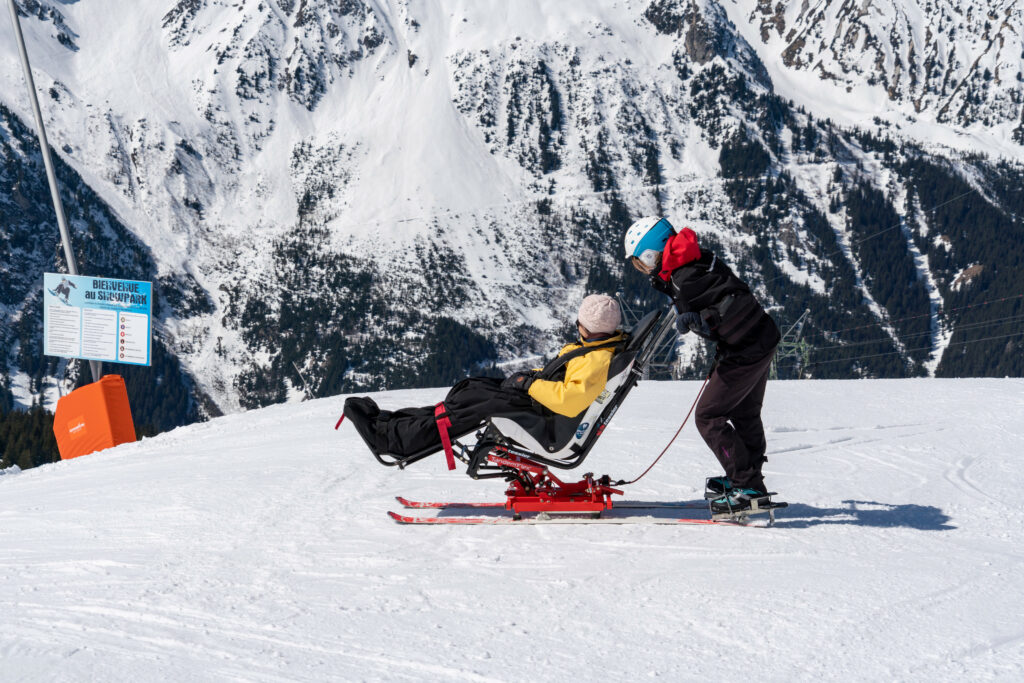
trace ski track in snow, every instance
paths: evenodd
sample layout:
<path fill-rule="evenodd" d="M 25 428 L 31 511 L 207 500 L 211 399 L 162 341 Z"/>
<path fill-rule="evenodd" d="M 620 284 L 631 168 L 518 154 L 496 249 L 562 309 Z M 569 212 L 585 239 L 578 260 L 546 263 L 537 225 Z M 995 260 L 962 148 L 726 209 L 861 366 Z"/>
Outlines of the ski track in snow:
<path fill-rule="evenodd" d="M 434 457 L 402 471 L 377 465 L 348 423 L 333 432 L 342 397 L 228 416 L 94 455 L 0 477 L 0 655 L 6 680 L 435 680 L 446 681 L 706 679 L 741 670 L 772 680 L 904 680 L 1020 680 L 1024 673 L 1024 594 L 1019 569 L 1024 558 L 1024 513 L 1012 502 L 1023 481 L 1015 460 L 1022 448 L 1022 379 L 771 382 L 766 399 L 769 485 L 791 503 L 772 529 L 642 526 L 402 527 L 385 517 L 399 494 L 421 499 L 501 500 L 501 482 L 474 482 Z M 632 479 L 645 468 L 673 434 L 700 384 L 692 382 L 645 382 L 633 393 L 578 474 L 587 471 Z M 695 500 L 717 466 L 690 424 L 657 468 L 626 492 L 631 500 Z M 437 389 L 398 391 L 376 395 L 384 408 L 433 403 L 444 394 Z"/>

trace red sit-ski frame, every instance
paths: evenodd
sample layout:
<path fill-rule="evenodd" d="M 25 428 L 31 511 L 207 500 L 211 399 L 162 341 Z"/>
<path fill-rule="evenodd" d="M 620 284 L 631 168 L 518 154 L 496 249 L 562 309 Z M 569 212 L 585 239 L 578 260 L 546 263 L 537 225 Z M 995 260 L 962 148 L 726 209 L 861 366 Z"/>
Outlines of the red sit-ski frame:
<path fill-rule="evenodd" d="M 498 445 L 486 456 L 489 462 L 500 467 L 517 470 L 521 474 L 521 479 L 512 479 L 506 493 L 505 509 L 512 510 L 516 519 L 524 512 L 600 513 L 613 507 L 612 494 L 623 495 L 622 491 L 611 487 L 608 475 L 595 480 L 592 473 L 585 474 L 583 479 L 574 483 L 564 483 L 546 468 Z"/>

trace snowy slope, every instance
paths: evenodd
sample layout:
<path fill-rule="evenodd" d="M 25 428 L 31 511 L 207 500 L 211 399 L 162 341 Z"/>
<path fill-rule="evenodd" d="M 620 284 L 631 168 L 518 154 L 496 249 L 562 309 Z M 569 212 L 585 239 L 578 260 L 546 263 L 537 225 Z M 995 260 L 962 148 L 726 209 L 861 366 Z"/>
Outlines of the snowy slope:
<path fill-rule="evenodd" d="M 925 380 L 772 382 L 764 414 L 769 440 L 768 482 L 793 503 L 773 529 L 649 526 L 399 527 L 384 517 L 397 493 L 424 498 L 495 499 L 503 487 L 447 472 L 438 457 L 401 472 L 377 466 L 348 424 L 333 432 L 341 397 L 227 416 L 100 454 L 0 477 L 0 660 L 7 680 L 534 680 L 538 681 L 745 678 L 755 671 L 759 680 L 1020 680 L 1024 673 L 1024 584 L 1021 575 L 1024 516 L 1016 502 L 1024 482 L 1016 460 L 1024 445 L 1022 380 Z M 698 387 L 695 383 L 648 383 L 637 387 L 585 467 L 628 479 L 639 474 L 674 432 Z M 662 462 L 628 493 L 637 500 L 692 500 L 715 467 L 691 425 Z M 441 389 L 378 394 L 386 408 L 437 401 Z"/>

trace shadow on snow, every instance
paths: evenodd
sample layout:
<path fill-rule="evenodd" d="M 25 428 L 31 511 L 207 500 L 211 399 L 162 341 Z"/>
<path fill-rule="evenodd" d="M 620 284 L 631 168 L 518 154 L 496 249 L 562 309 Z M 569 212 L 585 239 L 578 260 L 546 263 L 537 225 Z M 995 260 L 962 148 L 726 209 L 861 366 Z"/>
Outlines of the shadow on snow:
<path fill-rule="evenodd" d="M 819 507 L 803 504 L 791 504 L 786 508 L 777 510 L 774 528 L 799 529 L 822 525 L 848 525 L 884 528 L 906 528 L 927 531 L 951 530 L 958 527 L 950 524 L 951 518 L 936 507 L 912 504 L 893 504 L 870 501 L 844 500 L 841 507 Z M 620 518 L 644 517 L 667 520 L 682 518 L 708 519 L 708 509 L 703 501 L 656 502 L 626 500 L 621 503 L 635 505 L 651 505 L 647 508 L 631 509 L 625 505 L 603 512 L 602 519 L 610 522 Z M 456 508 L 439 510 L 432 513 L 440 518 L 469 516 L 475 518 L 490 519 L 510 517 L 512 512 L 500 507 L 488 508 Z M 752 522 L 768 521 L 766 515 L 759 514 L 751 517 Z M 427 511 L 407 511 L 414 515 Z M 529 518 L 536 513 L 523 513 Z"/>
<path fill-rule="evenodd" d="M 913 504 L 892 504 L 867 501 L 843 500 L 843 507 L 823 508 L 800 504 L 790 504 L 788 508 L 777 513 L 775 526 L 781 528 L 805 528 L 819 525 L 836 524 L 888 528 L 901 527 L 927 531 L 953 530 L 957 527 L 949 523 L 952 519 L 937 507 Z"/>

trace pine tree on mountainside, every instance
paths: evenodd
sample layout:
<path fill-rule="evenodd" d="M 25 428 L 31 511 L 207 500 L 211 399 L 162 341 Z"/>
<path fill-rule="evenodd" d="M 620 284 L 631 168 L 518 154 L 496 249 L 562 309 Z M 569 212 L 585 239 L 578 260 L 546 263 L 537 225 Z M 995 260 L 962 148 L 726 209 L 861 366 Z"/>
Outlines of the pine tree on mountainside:
<path fill-rule="evenodd" d="M 957 173 L 915 155 L 902 164 L 901 171 L 907 176 L 921 206 L 931 208 L 925 217 L 933 239 L 921 241 L 943 296 L 944 322 L 954 330 L 950 348 L 935 372 L 939 377 L 1024 375 L 1024 356 L 1019 352 L 1024 336 L 1009 336 L 1021 330 L 1018 316 L 1024 311 L 1021 296 L 1024 292 L 1024 200 L 1018 189 L 1024 185 L 1024 169 L 1004 164 L 999 172 L 1016 179 L 1017 192 L 1012 191 L 1013 183 L 997 182 L 988 187 L 974 188 Z M 977 265 L 975 277 L 957 282 L 957 277 L 966 265 Z M 997 166 L 986 162 L 976 162 L 975 169 L 991 178 Z M 985 197 L 989 192 L 998 197 L 1003 207 L 995 205 Z"/>
<path fill-rule="evenodd" d="M 59 460 L 55 437 L 53 433 L 53 415 L 37 406 L 25 411 L 0 411 L 0 470 L 16 465 L 23 470 Z"/>
<path fill-rule="evenodd" d="M 860 183 L 847 192 L 846 203 L 850 227 L 853 237 L 853 249 L 864 269 L 873 275 L 866 285 L 878 303 L 883 306 L 899 335 L 907 338 L 906 348 L 920 348 L 920 342 L 929 331 L 930 303 L 926 289 L 920 280 L 901 228 L 901 219 L 883 194 L 866 183 Z M 925 351 L 910 352 L 910 357 L 921 363 L 928 355 Z"/>

